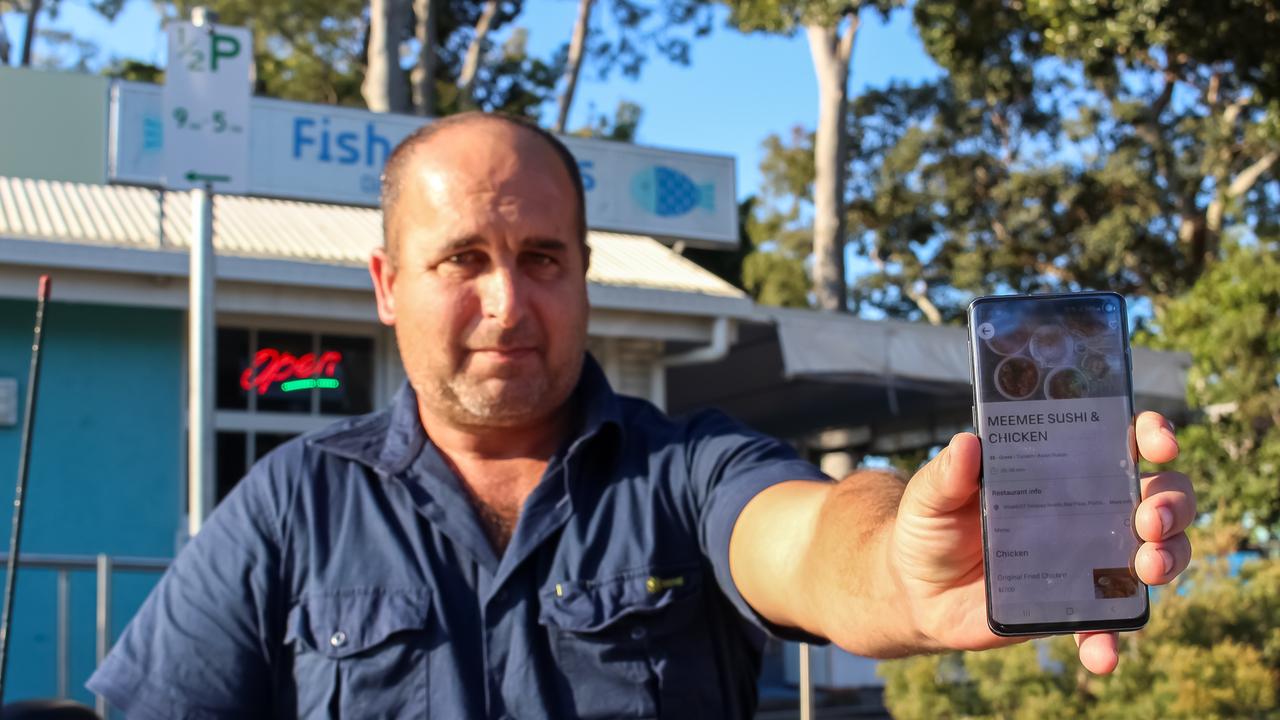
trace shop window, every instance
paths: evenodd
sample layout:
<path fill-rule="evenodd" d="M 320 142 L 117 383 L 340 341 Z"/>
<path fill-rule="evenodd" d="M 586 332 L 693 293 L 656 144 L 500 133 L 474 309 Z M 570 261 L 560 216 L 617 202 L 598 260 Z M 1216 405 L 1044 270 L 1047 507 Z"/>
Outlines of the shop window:
<path fill-rule="evenodd" d="M 312 333 L 240 327 L 221 327 L 217 331 L 215 472 L 219 502 L 235 486 L 254 462 L 276 447 L 294 437 L 340 417 L 371 412 L 375 388 L 375 345 L 372 337 L 329 333 Z"/>
<path fill-rule="evenodd" d="M 373 405 L 374 343 L 371 337 L 235 328 L 219 328 L 217 337 L 216 390 L 216 409 L 315 415 L 349 415 L 370 412 Z"/>

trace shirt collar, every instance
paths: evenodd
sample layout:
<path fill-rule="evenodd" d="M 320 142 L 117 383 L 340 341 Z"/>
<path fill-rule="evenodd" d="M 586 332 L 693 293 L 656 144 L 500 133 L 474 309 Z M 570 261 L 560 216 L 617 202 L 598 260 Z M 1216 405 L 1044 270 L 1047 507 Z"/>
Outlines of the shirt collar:
<path fill-rule="evenodd" d="M 397 392 L 388 408 L 373 414 L 344 421 L 312 438 L 311 443 L 321 450 L 365 464 L 387 477 L 405 470 L 421 452 L 427 440 L 419 415 L 416 394 L 407 380 Z M 608 426 L 613 426 L 620 439 L 624 431 L 618 398 L 597 361 L 587 352 L 579 379 L 571 400 L 575 407 L 576 431 L 569 453 Z"/>

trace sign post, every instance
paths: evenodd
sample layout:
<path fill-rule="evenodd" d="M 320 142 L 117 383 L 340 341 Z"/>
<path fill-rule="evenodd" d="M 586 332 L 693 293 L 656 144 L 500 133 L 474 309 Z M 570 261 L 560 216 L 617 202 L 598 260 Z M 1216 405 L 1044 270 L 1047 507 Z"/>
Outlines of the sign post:
<path fill-rule="evenodd" d="M 215 316 L 215 253 L 213 243 L 213 197 L 215 183 L 222 192 L 243 193 L 248 188 L 249 110 L 252 71 L 251 36 L 247 29 L 218 26 L 209 12 L 196 7 L 190 23 L 172 23 L 168 29 L 169 52 L 163 96 L 164 184 L 170 189 L 192 189 L 192 235 L 190 240 L 188 350 L 188 534 L 194 536 L 215 504 L 214 431 Z"/>

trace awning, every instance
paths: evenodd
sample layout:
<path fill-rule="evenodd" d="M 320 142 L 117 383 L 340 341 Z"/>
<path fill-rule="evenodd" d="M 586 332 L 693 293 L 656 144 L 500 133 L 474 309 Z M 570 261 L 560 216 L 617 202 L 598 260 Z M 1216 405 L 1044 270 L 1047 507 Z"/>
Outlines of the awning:
<path fill-rule="evenodd" d="M 738 340 L 729 356 L 717 363 L 671 368 L 668 379 L 669 409 L 678 413 L 711 406 L 720 407 L 764 432 L 794 439 L 811 439 L 824 431 L 839 429 L 837 444 L 873 452 L 889 452 L 942 443 L 955 432 L 971 428 L 971 388 L 964 328 L 891 321 L 872 321 L 841 314 L 760 307 L 756 321 L 739 324 Z M 1189 354 L 1133 349 L 1136 409 L 1155 409 L 1177 418 L 1185 413 L 1185 385 Z"/>

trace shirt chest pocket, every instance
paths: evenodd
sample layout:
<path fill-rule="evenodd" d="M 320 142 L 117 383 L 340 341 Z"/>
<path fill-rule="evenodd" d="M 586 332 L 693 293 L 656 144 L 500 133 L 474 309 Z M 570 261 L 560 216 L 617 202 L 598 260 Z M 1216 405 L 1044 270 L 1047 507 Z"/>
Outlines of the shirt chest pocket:
<path fill-rule="evenodd" d="M 428 702 L 428 662 L 431 651 L 443 641 L 432 615 L 429 591 L 354 590 L 305 595 L 288 615 L 285 640 L 293 652 L 298 718 L 364 718 L 426 717 Z"/>
<path fill-rule="evenodd" d="M 696 627 L 702 593 L 700 569 L 694 568 L 668 570 L 648 569 L 601 580 L 556 582 L 542 592 L 539 620 L 545 626 L 564 687 L 571 696 L 578 718 L 628 718 L 675 717 L 680 713 L 668 691 L 675 674 L 707 670 L 690 666 L 679 658 L 698 664 L 704 661 L 685 652 L 700 644 L 703 634 Z"/>

